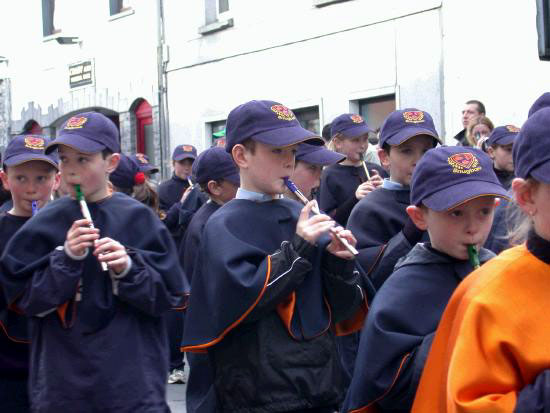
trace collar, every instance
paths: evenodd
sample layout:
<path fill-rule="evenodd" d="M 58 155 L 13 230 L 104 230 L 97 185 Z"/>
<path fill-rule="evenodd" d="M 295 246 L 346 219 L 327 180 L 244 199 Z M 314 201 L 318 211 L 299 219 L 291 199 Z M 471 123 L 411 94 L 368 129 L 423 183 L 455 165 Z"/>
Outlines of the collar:
<path fill-rule="evenodd" d="M 500 170 L 493 167 L 494 171 L 498 178 L 499 177 L 508 178 L 513 176 L 514 174 L 514 172 L 509 172 L 504 170 Z"/>
<path fill-rule="evenodd" d="M 261 193 L 248 190 L 242 188 L 238 188 L 236 195 L 236 199 L 243 199 L 252 201 L 257 202 L 266 202 L 273 201 L 274 199 L 278 199 L 282 196 L 280 195 L 274 198 L 273 196 Z"/>
<path fill-rule="evenodd" d="M 396 191 L 408 191 L 410 188 L 399 183 L 392 181 L 388 178 L 384 178 L 382 186 L 382 188 L 389 190 Z"/>
<path fill-rule="evenodd" d="M 527 242 L 527 249 L 536 257 L 540 260 L 547 264 L 550 264 L 550 242 L 537 235 L 534 230 L 531 230 L 528 235 Z"/>

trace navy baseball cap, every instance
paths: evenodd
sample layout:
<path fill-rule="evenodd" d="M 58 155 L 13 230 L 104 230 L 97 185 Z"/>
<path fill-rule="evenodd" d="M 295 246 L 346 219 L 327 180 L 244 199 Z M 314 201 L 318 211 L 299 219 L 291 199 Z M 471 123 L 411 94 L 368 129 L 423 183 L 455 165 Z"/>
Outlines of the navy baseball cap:
<path fill-rule="evenodd" d="M 346 156 L 328 149 L 324 146 L 313 145 L 306 143 L 299 144 L 295 159 L 298 161 L 306 162 L 311 164 L 320 165 L 331 165 L 343 161 L 346 157 Z"/>
<path fill-rule="evenodd" d="M 218 147 L 212 147 L 200 153 L 193 165 L 193 174 L 197 183 L 202 184 L 206 183 L 211 180 L 224 179 L 238 186 L 240 185 L 240 178 L 238 169 L 231 156 L 224 148 Z"/>
<path fill-rule="evenodd" d="M 55 149 L 59 145 L 65 145 L 83 153 L 96 153 L 101 152 L 106 149 L 114 153 L 120 153 L 119 131 L 113 122 L 103 114 L 96 112 L 85 112 L 74 116 L 68 119 L 63 125 L 56 139 L 49 144 L 46 149 L 46 154 Z"/>
<path fill-rule="evenodd" d="M 140 171 L 146 173 L 150 173 L 154 174 L 159 172 L 159 168 L 156 167 L 150 164 L 148 156 L 142 153 L 137 153 L 130 156 L 133 159 L 138 163 Z"/>
<path fill-rule="evenodd" d="M 520 178 L 526 179 L 531 176 L 537 180 L 546 183 L 550 183 L 550 93 L 545 93 L 535 101 L 529 112 L 530 115 L 521 128 L 513 147 L 513 155 L 515 175 Z"/>
<path fill-rule="evenodd" d="M 486 144 L 490 146 L 493 145 L 507 145 L 512 144 L 518 135 L 520 130 L 519 128 L 513 125 L 506 125 L 497 127 L 492 131 L 487 140 Z"/>
<path fill-rule="evenodd" d="M 331 126 L 331 136 L 333 137 L 338 133 L 342 134 L 345 138 L 353 138 L 367 134 L 374 131 L 370 128 L 368 126 L 362 116 L 357 114 L 347 113 L 338 116 L 332 121 Z"/>
<path fill-rule="evenodd" d="M 449 147 L 444 146 L 428 150 L 415 167 L 411 182 L 411 204 L 418 205 L 423 204 L 434 211 L 445 211 L 453 208 L 470 200 L 483 196 L 492 196 L 504 198 L 508 198 L 507 193 L 500 183 L 493 169 L 493 163 L 490 157 L 482 151 L 474 148 L 453 146 Z"/>
<path fill-rule="evenodd" d="M 197 150 L 194 146 L 186 144 L 182 144 L 175 147 L 175 148 L 172 155 L 172 160 L 175 161 L 180 161 L 186 159 L 196 159 L 197 155 Z"/>
<path fill-rule="evenodd" d="M 435 139 L 434 147 L 438 143 L 442 143 L 435 128 L 431 115 L 427 112 L 413 108 L 405 108 L 407 109 L 397 110 L 391 113 L 384 121 L 381 127 L 379 137 L 380 137 L 379 146 L 381 147 L 385 144 L 396 146 L 401 144 L 413 137 L 420 135 L 428 135 Z"/>
<path fill-rule="evenodd" d="M 45 151 L 46 147 L 51 143 L 50 139 L 41 135 L 20 135 L 14 137 L 8 144 L 3 155 L 3 165 L 10 167 L 16 166 L 31 161 L 36 160 L 48 162 L 58 170 L 58 157 L 56 152 L 46 154 Z"/>
<path fill-rule="evenodd" d="M 278 147 L 283 147 L 307 141 L 313 144 L 324 145 L 324 141 L 313 133 L 303 128 L 300 124 L 291 110 L 285 106 L 277 102 L 265 100 L 254 100 L 243 104 L 235 108 L 229 113 L 226 125 L 226 144 L 225 148 L 227 152 L 231 152 L 232 148 L 250 138 L 256 141 L 266 144 Z"/>
<path fill-rule="evenodd" d="M 133 158 L 124 154 L 120 154 L 120 160 L 116 169 L 109 175 L 109 179 L 117 188 L 126 189 L 132 189 L 134 185 L 141 184 L 145 181 L 145 176 L 140 170 L 139 163 Z"/>

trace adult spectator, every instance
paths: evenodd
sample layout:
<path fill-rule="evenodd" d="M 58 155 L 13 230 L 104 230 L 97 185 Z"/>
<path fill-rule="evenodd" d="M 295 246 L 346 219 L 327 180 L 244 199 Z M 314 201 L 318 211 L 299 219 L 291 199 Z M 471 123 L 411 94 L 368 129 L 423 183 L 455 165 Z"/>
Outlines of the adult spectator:
<path fill-rule="evenodd" d="M 470 100 L 465 103 L 465 106 L 462 112 L 462 118 L 463 130 L 458 133 L 454 138 L 458 141 L 456 145 L 463 146 L 472 146 L 467 142 L 466 132 L 469 124 L 478 117 L 486 113 L 484 104 L 477 100 Z"/>

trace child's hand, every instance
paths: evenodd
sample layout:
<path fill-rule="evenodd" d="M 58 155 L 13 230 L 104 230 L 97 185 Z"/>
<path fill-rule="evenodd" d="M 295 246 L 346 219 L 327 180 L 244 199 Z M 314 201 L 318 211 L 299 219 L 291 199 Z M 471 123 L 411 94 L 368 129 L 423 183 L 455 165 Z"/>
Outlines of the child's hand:
<path fill-rule="evenodd" d="M 359 200 L 365 197 L 366 195 L 382 185 L 383 184 L 383 180 L 376 170 L 373 170 L 371 174 L 371 179 L 363 183 L 358 186 L 355 195 L 358 200 Z"/>
<path fill-rule="evenodd" d="M 317 208 L 317 202 L 314 200 L 307 203 L 302 210 L 297 223 L 296 234 L 298 235 L 311 244 L 315 244 L 319 237 L 335 225 L 335 222 L 328 216 L 324 214 L 314 215 L 310 217 L 310 213 L 313 207 Z"/>
<path fill-rule="evenodd" d="M 331 242 L 327 245 L 327 251 L 336 256 L 340 258 L 350 260 L 354 258 L 354 254 L 351 253 L 337 237 L 343 238 L 348 241 L 351 246 L 355 247 L 357 242 L 351 231 L 347 230 L 340 226 L 339 226 L 332 229 L 329 233 L 331 238 Z"/>
<path fill-rule="evenodd" d="M 67 233 L 66 242 L 65 244 L 69 251 L 69 253 L 75 256 L 81 256 L 85 254 L 87 248 L 94 246 L 94 242 L 99 238 L 99 230 L 96 228 L 89 228 L 90 222 L 86 219 L 82 219 L 80 220 L 74 221 Z"/>
<path fill-rule="evenodd" d="M 109 268 L 117 274 L 122 273 L 126 268 L 128 264 L 128 256 L 125 247 L 118 242 L 110 238 L 104 237 L 106 238 L 99 239 L 95 244 L 96 247 L 93 254 L 98 257 L 99 262 L 106 262 Z"/>
<path fill-rule="evenodd" d="M 191 191 L 192 191 L 193 187 L 191 186 L 189 186 L 183 193 L 182 198 L 181 196 L 180 202 L 183 203 Z"/>

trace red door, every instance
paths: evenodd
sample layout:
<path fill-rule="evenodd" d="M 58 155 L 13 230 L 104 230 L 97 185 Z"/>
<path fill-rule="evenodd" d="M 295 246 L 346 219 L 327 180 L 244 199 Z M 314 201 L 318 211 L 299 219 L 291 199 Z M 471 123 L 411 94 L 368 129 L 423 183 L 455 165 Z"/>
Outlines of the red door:
<path fill-rule="evenodd" d="M 147 154 L 151 160 L 152 154 L 148 153 L 153 147 L 153 142 L 149 142 L 152 138 L 151 127 L 152 129 L 152 107 L 147 101 L 143 100 L 136 109 L 135 113 L 137 121 L 137 152 Z"/>

